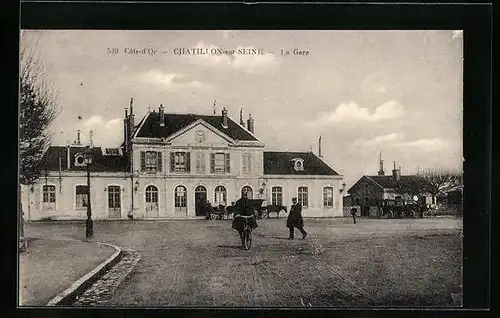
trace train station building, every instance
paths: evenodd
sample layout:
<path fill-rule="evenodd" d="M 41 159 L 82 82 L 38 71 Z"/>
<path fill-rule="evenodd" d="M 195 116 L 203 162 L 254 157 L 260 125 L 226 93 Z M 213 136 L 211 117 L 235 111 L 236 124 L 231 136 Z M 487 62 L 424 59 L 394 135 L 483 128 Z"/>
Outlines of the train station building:
<path fill-rule="evenodd" d="M 43 157 L 43 176 L 33 185 L 23 186 L 21 195 L 25 220 L 60 219 L 85 219 L 87 206 L 87 167 L 84 159 L 85 151 L 91 151 L 93 161 L 90 165 L 90 194 L 93 219 L 167 219 L 194 218 L 203 216 L 202 205 L 208 201 L 213 205 L 231 205 L 245 192 L 251 198 L 264 200 L 264 204 L 291 206 L 293 196 L 303 205 L 303 217 L 339 217 L 343 215 L 342 189 L 343 177 L 313 152 L 290 152 L 266 151 L 265 146 L 257 137 L 254 131 L 254 120 L 251 116 L 244 122 L 242 112 L 238 123 L 229 118 L 225 107 L 220 114 L 206 115 L 167 113 L 162 105 L 156 110 L 149 112 L 136 123 L 132 100 L 130 106 L 125 112 L 122 143 L 118 148 L 86 147 L 79 142 L 79 136 L 74 144 L 49 147 Z"/>

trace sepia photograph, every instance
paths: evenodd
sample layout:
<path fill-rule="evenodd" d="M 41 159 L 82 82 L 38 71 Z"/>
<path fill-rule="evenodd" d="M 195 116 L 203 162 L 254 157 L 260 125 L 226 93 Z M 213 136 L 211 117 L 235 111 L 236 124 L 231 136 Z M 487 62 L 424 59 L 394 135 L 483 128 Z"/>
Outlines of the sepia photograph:
<path fill-rule="evenodd" d="M 464 51 L 463 30 L 110 30 L 23 29 L 20 36 L 19 83 L 19 212 L 18 307 L 267 308 L 461 308 L 463 304 L 463 91 Z"/>

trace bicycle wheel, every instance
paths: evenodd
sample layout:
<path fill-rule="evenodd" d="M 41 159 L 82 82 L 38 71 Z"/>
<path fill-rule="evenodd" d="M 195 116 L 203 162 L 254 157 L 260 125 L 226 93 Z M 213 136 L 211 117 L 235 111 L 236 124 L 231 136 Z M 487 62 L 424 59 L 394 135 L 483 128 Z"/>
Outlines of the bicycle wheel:
<path fill-rule="evenodd" d="M 251 231 L 252 230 L 248 229 L 244 231 L 244 246 L 246 250 L 249 250 L 251 246 L 252 242 L 252 236 Z"/>

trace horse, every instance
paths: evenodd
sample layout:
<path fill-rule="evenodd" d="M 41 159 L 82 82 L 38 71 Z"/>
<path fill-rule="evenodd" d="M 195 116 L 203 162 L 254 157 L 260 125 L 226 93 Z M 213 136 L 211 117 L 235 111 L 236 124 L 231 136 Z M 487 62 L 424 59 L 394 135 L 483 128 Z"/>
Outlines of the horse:
<path fill-rule="evenodd" d="M 277 215 L 277 220 L 279 217 L 279 213 L 282 211 L 284 211 L 284 213 L 287 213 L 287 207 L 282 205 L 266 205 L 268 206 L 263 209 L 266 210 L 267 218 L 269 218 L 269 213 L 271 212 L 275 212 Z"/>

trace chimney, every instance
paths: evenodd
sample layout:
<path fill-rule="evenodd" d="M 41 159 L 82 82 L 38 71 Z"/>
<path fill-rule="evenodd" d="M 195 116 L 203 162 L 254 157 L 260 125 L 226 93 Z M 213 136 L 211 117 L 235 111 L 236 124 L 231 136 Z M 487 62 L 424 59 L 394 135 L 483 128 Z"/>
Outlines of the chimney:
<path fill-rule="evenodd" d="M 228 123 L 227 110 L 225 106 L 222 111 L 222 125 L 224 128 L 228 128 Z"/>
<path fill-rule="evenodd" d="M 135 116 L 133 112 L 133 98 L 131 98 L 130 103 L 130 108 L 129 125 L 129 135 L 130 137 L 133 132 L 135 123 L 134 122 Z"/>
<path fill-rule="evenodd" d="M 400 170 L 396 169 L 396 163 L 394 160 L 394 169 L 392 171 L 393 177 L 397 180 L 399 181 L 400 179 Z"/>
<path fill-rule="evenodd" d="M 319 137 L 318 149 L 319 147 L 318 152 L 318 157 L 321 158 L 322 158 L 322 150 L 321 146 L 322 136 Z"/>
<path fill-rule="evenodd" d="M 93 148 L 93 130 L 91 130 L 90 129 L 89 134 L 90 148 Z"/>
<path fill-rule="evenodd" d="M 160 104 L 159 111 L 159 123 L 160 127 L 164 127 L 165 126 L 164 117 L 164 109 L 162 104 Z"/>
<path fill-rule="evenodd" d="M 129 130 L 129 122 L 128 111 L 126 107 L 125 109 L 124 128 L 124 142 L 125 152 L 128 153 L 129 145 L 129 139 L 130 135 Z"/>
<path fill-rule="evenodd" d="M 381 151 L 379 154 L 379 168 L 378 175 L 380 176 L 384 176 L 385 174 L 383 166 L 383 161 L 381 155 Z"/>
<path fill-rule="evenodd" d="M 244 127 L 245 125 L 244 121 L 243 120 L 243 108 L 240 108 L 240 125 Z"/>
<path fill-rule="evenodd" d="M 247 127 L 248 131 L 250 131 L 253 135 L 254 131 L 254 120 L 251 115 L 250 113 L 249 116 L 249 117 L 247 121 Z"/>
<path fill-rule="evenodd" d="M 80 130 L 78 128 L 77 133 L 77 137 L 76 144 L 79 145 L 81 144 L 80 134 Z"/>

